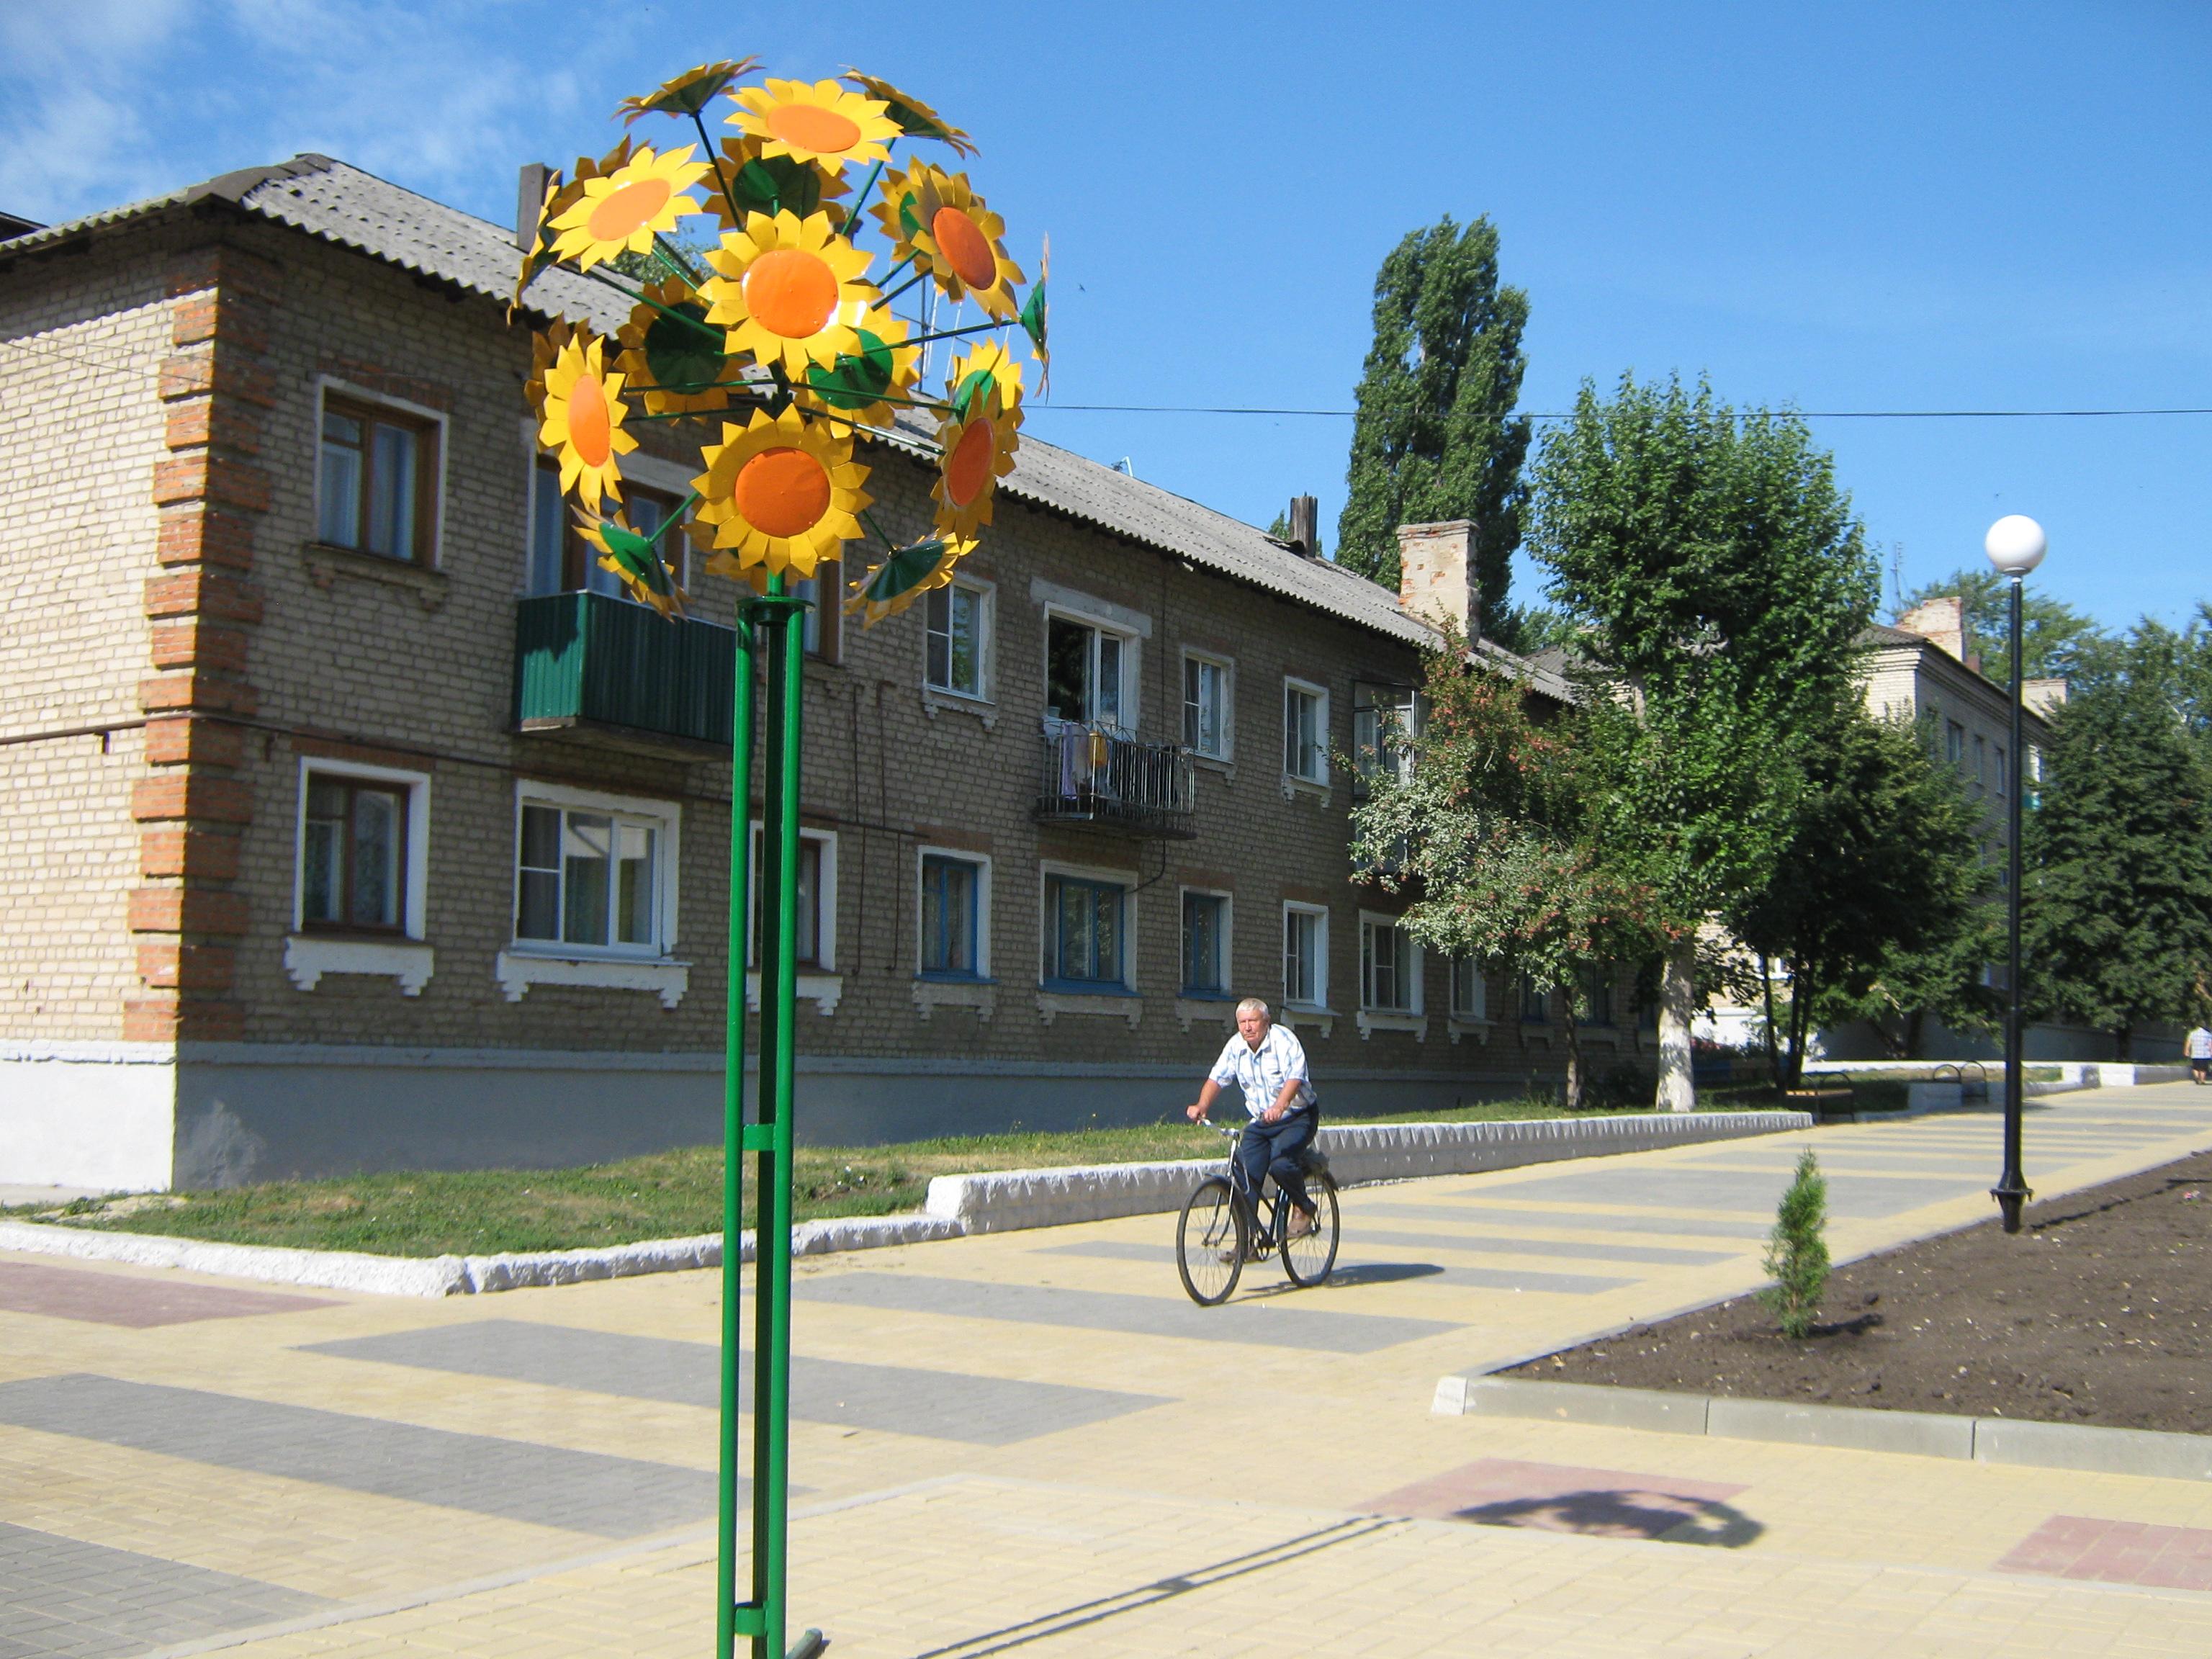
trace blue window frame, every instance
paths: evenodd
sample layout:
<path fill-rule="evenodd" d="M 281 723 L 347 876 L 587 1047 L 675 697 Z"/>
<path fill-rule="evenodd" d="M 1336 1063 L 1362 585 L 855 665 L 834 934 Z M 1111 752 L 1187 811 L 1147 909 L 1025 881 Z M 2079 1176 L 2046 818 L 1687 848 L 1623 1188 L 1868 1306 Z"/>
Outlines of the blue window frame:
<path fill-rule="evenodd" d="M 1047 979 L 1091 989 L 1125 987 L 1123 935 L 1126 890 L 1119 884 L 1054 876 L 1048 879 Z"/>
<path fill-rule="evenodd" d="M 978 948 L 981 866 L 969 860 L 931 854 L 922 859 L 921 894 L 921 973 L 930 977 L 977 978 L 981 974 Z"/>

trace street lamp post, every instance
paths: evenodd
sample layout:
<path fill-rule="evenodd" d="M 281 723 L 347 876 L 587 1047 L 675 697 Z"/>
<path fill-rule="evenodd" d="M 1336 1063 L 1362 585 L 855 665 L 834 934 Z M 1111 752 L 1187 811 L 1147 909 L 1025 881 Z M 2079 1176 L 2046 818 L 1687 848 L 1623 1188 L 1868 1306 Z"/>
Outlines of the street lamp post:
<path fill-rule="evenodd" d="M 2008 934 L 2005 1075 L 2005 1117 L 2002 1170 L 1992 1194 L 2001 1208 L 2005 1232 L 2019 1232 L 2024 1203 L 2032 1196 L 2022 1171 L 2023 1048 L 2021 923 L 2023 896 L 2022 825 L 2025 780 L 2022 690 L 2022 580 L 2040 562 L 2047 548 L 2045 532 L 2033 520 L 2015 514 L 1997 520 L 1985 535 L 1985 553 L 2009 584 L 2009 667 L 2010 769 L 2007 784 Z"/>

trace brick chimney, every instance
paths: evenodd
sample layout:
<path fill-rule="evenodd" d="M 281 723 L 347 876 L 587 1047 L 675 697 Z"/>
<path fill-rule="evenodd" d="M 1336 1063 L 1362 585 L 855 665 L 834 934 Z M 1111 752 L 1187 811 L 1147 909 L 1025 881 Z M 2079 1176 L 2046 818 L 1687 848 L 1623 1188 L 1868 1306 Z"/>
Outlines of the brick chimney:
<path fill-rule="evenodd" d="M 1474 521 L 1461 520 L 1400 526 L 1396 531 L 1401 550 L 1401 603 L 1408 612 L 1435 623 L 1454 627 L 1470 642 L 1480 634 L 1480 597 L 1474 568 Z"/>
<path fill-rule="evenodd" d="M 1957 595 L 1933 598 L 1899 618 L 1895 625 L 1900 629 L 1922 635 L 1962 663 L 1966 661 L 1965 612 L 1962 599 Z"/>

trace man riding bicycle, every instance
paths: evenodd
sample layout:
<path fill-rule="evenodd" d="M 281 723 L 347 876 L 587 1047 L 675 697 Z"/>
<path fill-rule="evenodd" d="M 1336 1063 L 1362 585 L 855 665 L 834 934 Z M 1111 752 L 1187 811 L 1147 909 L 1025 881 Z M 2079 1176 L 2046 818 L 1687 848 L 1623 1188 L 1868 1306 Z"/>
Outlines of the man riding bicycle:
<path fill-rule="evenodd" d="M 1248 997 L 1236 1006 L 1237 1036 L 1231 1037 L 1206 1080 L 1199 1101 L 1186 1109 L 1193 1122 L 1203 1121 L 1223 1089 L 1240 1085 L 1250 1121 L 1235 1147 L 1245 1206 L 1256 1224 L 1256 1206 L 1264 1178 L 1270 1174 L 1295 1208 L 1286 1232 L 1293 1238 L 1304 1237 L 1314 1230 L 1316 1210 L 1304 1185 L 1301 1156 L 1312 1143 L 1318 1127 L 1317 1103 L 1302 1045 L 1288 1029 L 1273 1025 L 1265 1000 Z"/>

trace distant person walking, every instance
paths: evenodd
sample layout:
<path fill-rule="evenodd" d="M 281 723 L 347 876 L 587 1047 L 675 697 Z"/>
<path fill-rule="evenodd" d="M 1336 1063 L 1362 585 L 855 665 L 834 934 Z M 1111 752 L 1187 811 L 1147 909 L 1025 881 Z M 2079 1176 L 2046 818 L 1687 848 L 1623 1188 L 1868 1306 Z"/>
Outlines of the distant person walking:
<path fill-rule="evenodd" d="M 2212 1031 L 2200 1023 L 2188 1033 L 2184 1042 L 2184 1052 L 2191 1065 L 2193 1084 L 2207 1085 L 2209 1073 L 2212 1073 Z"/>

